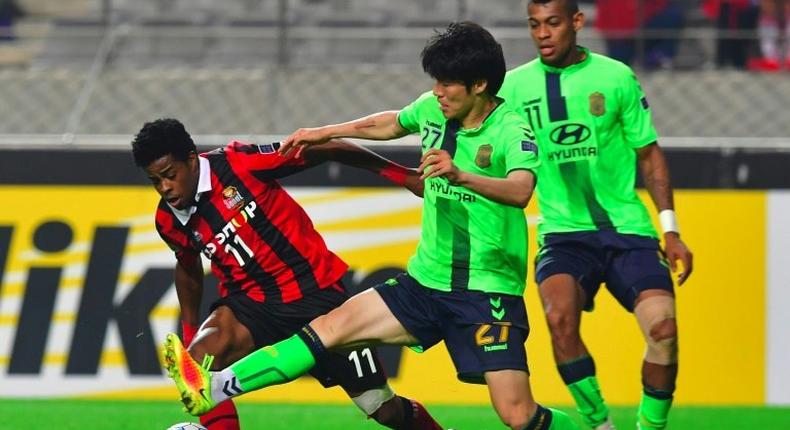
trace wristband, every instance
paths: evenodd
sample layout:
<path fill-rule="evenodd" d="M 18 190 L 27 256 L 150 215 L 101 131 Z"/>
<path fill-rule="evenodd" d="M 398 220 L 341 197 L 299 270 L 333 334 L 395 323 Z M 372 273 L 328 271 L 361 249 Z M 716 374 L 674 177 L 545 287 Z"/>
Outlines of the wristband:
<path fill-rule="evenodd" d="M 184 345 L 189 346 L 194 338 L 199 328 L 198 326 L 190 324 L 182 320 L 181 322 L 182 332 L 182 337 Z"/>
<path fill-rule="evenodd" d="M 674 210 L 670 209 L 666 209 L 659 212 L 659 218 L 661 227 L 664 233 L 670 232 L 674 232 L 679 234 L 679 228 L 676 216 Z"/>

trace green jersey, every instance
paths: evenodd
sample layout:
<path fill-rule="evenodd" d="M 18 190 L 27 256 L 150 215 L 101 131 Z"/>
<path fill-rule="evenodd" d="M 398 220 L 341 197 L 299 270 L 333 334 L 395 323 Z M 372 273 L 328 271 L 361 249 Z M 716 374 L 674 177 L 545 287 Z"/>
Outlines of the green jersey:
<path fill-rule="evenodd" d="M 407 268 L 408 273 L 426 287 L 444 291 L 466 289 L 513 295 L 522 295 L 525 287 L 527 264 L 527 232 L 525 215 L 522 209 L 493 201 L 469 189 L 451 184 L 446 178 L 429 178 L 425 183 L 421 238 L 415 254 L 410 258 Z M 413 133 L 421 132 L 423 153 L 433 148 L 445 150 L 450 153 L 456 166 L 463 171 L 487 177 L 504 178 L 512 171 L 521 169 L 535 171 L 539 164 L 534 136 L 525 121 L 499 100 L 499 104 L 476 129 L 461 129 L 459 120 L 446 120 L 441 111 L 437 98 L 430 93 L 426 93 L 399 112 L 398 119 L 402 127 Z"/>
<path fill-rule="evenodd" d="M 562 69 L 550 67 L 537 59 L 508 72 L 500 94 L 508 104 L 528 121 L 537 135 L 541 161 L 537 191 L 541 215 L 538 227 L 539 234 L 610 229 L 623 233 L 655 237 L 656 233 L 646 208 L 637 195 L 635 189 L 637 149 L 657 141 L 657 137 L 646 98 L 633 71 L 626 65 L 604 56 L 591 53 L 585 49 L 586 58 L 581 62 Z"/>

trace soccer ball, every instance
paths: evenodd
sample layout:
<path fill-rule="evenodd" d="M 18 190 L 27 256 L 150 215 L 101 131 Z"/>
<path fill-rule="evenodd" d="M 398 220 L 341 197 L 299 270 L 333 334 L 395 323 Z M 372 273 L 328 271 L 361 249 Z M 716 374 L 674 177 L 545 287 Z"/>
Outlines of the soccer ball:
<path fill-rule="evenodd" d="M 194 423 L 184 422 L 185 423 L 181 423 L 175 424 L 168 428 L 167 430 L 208 430 L 203 426 L 199 424 Z"/>

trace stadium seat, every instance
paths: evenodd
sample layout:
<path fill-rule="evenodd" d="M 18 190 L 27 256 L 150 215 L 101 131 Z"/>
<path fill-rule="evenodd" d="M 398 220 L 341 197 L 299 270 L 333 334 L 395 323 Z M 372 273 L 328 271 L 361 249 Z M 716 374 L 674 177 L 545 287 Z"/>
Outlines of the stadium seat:
<path fill-rule="evenodd" d="M 214 68 L 219 67 L 247 66 L 265 63 L 278 63 L 280 53 L 280 37 L 277 27 L 277 20 L 262 19 L 261 20 L 250 18 L 237 20 L 227 21 L 227 26 L 222 29 L 215 42 L 208 49 L 204 62 L 205 66 Z M 293 51 L 296 41 L 288 38 L 285 55 Z"/>
<path fill-rule="evenodd" d="M 181 66 L 198 64 L 202 59 L 213 36 L 211 27 L 206 27 L 204 22 L 198 21 L 186 16 L 173 15 L 169 16 L 144 18 L 124 37 L 114 58 L 115 65 L 174 65 Z"/>
<path fill-rule="evenodd" d="M 408 38 L 391 40 L 386 49 L 382 58 L 382 62 L 386 64 L 411 65 L 418 65 L 420 61 L 420 54 L 425 45 L 426 41 L 430 34 L 426 30 L 426 34 L 424 38 Z"/>
<path fill-rule="evenodd" d="M 363 13 L 350 12 L 343 15 L 332 15 L 317 19 L 314 23 L 316 27 L 313 36 L 304 38 L 304 43 L 297 43 L 293 53 L 293 64 L 321 64 L 376 63 L 380 62 L 388 40 L 376 30 L 385 26 L 389 23 L 389 16 L 384 13 Z"/>
<path fill-rule="evenodd" d="M 32 64 L 36 66 L 76 66 L 89 67 L 96 55 L 99 47 L 106 34 L 107 27 L 100 17 L 84 17 L 82 18 L 57 18 L 53 20 L 49 31 L 45 37 L 42 49 L 33 59 Z"/>

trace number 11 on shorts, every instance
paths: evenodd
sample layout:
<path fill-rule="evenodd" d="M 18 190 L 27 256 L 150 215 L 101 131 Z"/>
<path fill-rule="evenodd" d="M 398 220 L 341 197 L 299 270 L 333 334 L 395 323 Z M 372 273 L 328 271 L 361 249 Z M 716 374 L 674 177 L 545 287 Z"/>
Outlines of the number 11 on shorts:
<path fill-rule="evenodd" d="M 360 355 L 367 358 L 371 374 L 377 373 L 377 369 L 374 362 L 370 348 L 364 348 L 359 355 L 357 349 L 351 352 L 348 357 L 349 361 L 353 362 L 356 368 L 357 374 L 359 378 L 363 378 L 363 372 L 361 360 Z"/>

